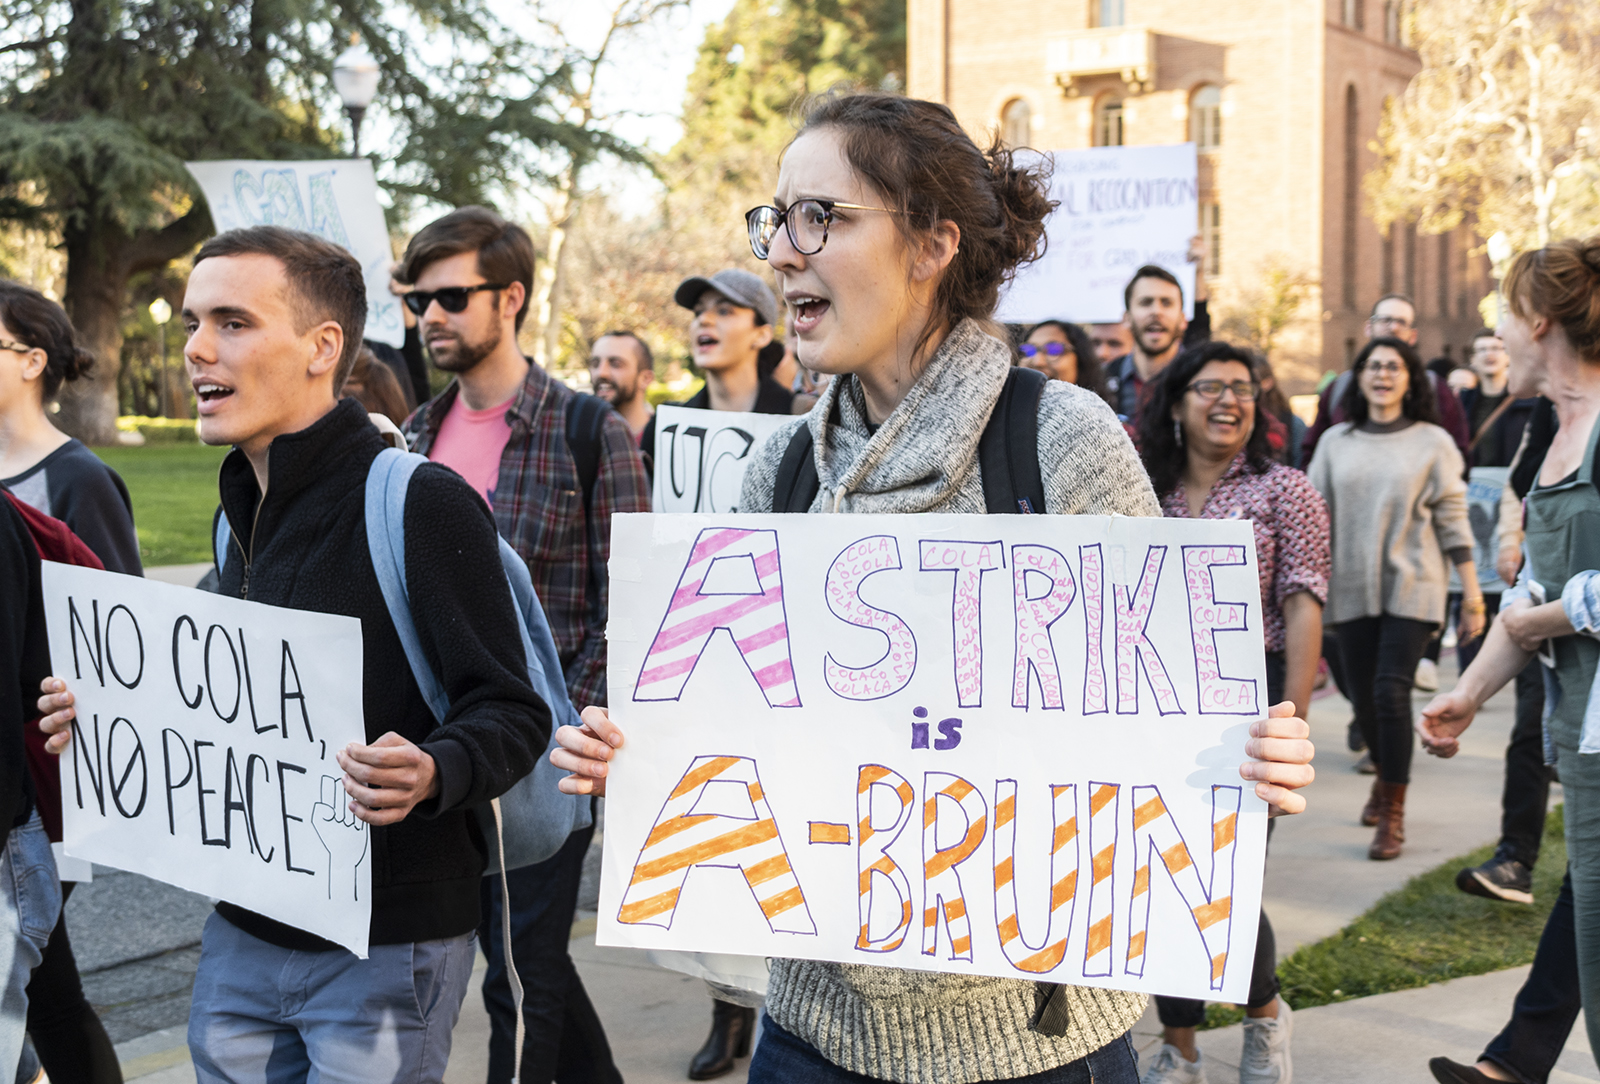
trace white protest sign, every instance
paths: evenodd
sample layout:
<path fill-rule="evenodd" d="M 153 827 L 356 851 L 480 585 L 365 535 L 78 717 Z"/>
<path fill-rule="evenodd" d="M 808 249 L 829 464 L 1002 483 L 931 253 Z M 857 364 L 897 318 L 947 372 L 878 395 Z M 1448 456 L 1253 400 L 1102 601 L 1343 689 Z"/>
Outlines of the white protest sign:
<path fill-rule="evenodd" d="M 1250 524 L 1240 521 L 1044 516 L 617 515 L 613 519 L 609 640 L 610 710 L 628 739 L 610 769 L 598 936 L 602 945 L 803 958 L 1108 987 L 1239 1002 L 1250 985 L 1265 850 L 1266 808 L 1239 774 L 1250 723 L 1268 708 L 1256 559 Z"/>
<path fill-rule="evenodd" d="M 1197 167 L 1194 143 L 1170 145 L 1108 147 L 1054 152 L 1050 196 L 1060 204 L 1047 220 L 1047 250 L 1043 258 L 1021 269 L 1002 295 L 996 317 L 1004 323 L 1031 324 L 1052 318 L 1082 323 L 1116 322 L 1125 312 L 1124 290 L 1134 271 L 1149 263 L 1172 271 L 1183 287 L 1186 314 L 1192 315 L 1195 266 L 1186 260 L 1191 239 L 1199 232 Z"/>
<path fill-rule="evenodd" d="M 65 849 L 71 856 L 138 873 L 229 902 L 335 942 L 366 959 L 371 911 L 369 829 L 350 813 L 334 752 L 351 742 L 364 742 L 361 623 L 353 618 L 267 606 L 133 577 L 48 562 L 41 567 L 53 674 L 66 680 L 77 701 L 71 742 L 60 758 Z"/>
<path fill-rule="evenodd" d="M 304 161 L 262 161 L 228 160 L 184 163 L 203 191 L 218 232 L 258 225 L 275 225 L 312 233 L 350 250 L 361 264 L 367 288 L 368 311 L 364 337 L 399 347 L 404 343 L 405 328 L 399 299 L 389 291 L 389 268 L 394 258 L 370 160 L 326 160 Z"/>
<path fill-rule="evenodd" d="M 737 512 L 742 480 L 752 454 L 768 435 L 793 418 L 787 415 L 716 411 L 666 404 L 657 408 L 652 509 L 658 512 Z"/>

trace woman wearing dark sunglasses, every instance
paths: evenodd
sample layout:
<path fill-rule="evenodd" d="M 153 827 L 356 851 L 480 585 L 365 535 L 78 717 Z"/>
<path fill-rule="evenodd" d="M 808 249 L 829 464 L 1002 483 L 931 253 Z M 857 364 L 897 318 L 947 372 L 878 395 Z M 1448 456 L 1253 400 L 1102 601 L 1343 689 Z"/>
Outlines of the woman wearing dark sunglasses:
<path fill-rule="evenodd" d="M 1033 327 L 1018 348 L 1021 366 L 1041 370 L 1048 378 L 1074 384 L 1098 395 L 1111 403 L 1106 387 L 1103 370 L 1098 361 L 1092 341 L 1084 330 L 1076 324 L 1061 320 L 1048 320 Z"/>
<path fill-rule="evenodd" d="M 754 453 L 744 480 L 741 511 L 770 512 L 779 465 L 800 425 L 810 427 L 818 485 L 809 513 L 984 512 L 985 502 L 976 446 L 1011 369 L 1012 351 L 992 318 L 1002 282 L 1040 250 L 1049 204 L 1043 178 L 999 145 L 982 152 L 944 105 L 873 92 L 826 96 L 809 103 L 803 127 L 783 156 L 774 204 L 747 216 L 753 251 L 771 264 L 792 313 L 801 365 L 835 376 L 814 409 L 770 436 Z M 1026 1080 L 1032 1084 L 1133 1084 L 1138 1074 L 1128 1031 L 1146 1006 L 1142 995 L 1065 985 L 1051 987 L 1042 1015 L 1040 985 L 1030 981 L 912 971 L 866 964 L 773 959 L 762 1036 L 748 1072 L 752 1084 L 840 1084 L 870 1080 L 941 1084 Z M 1048 381 L 1039 402 L 1037 452 L 1048 513 L 1157 516 L 1160 510 L 1131 444 L 1107 404 L 1066 382 Z M 1272 719 L 1253 721 L 1251 751 L 1265 757 L 1240 767 L 1261 798 L 1288 813 L 1305 807 L 1295 789 L 1310 782 L 1308 728 L 1279 708 Z M 561 727 L 552 761 L 573 774 L 561 786 L 571 793 L 601 793 L 609 760 L 627 744 L 605 710 L 589 709 L 582 728 Z M 811 724 L 839 758 L 855 755 L 850 739 L 813 716 Z"/>
<path fill-rule="evenodd" d="M 1343 407 L 1347 421 L 1330 428 L 1317 445 L 1307 472 L 1330 509 L 1334 563 L 1325 620 L 1334 627 L 1357 721 L 1379 771 L 1360 821 L 1377 829 L 1368 856 L 1375 861 L 1399 857 L 1405 838 L 1403 818 L 1413 747 L 1411 688 L 1415 670 L 1436 628 L 1445 620 L 1450 561 L 1455 563 L 1464 590 L 1458 634 L 1461 643 L 1475 639 L 1485 627 L 1485 606 L 1472 558 L 1474 540 L 1467 513 L 1463 460 L 1451 436 L 1441 427 L 1432 383 L 1412 345 L 1388 336 L 1373 339 L 1356 356 Z"/>
<path fill-rule="evenodd" d="M 1273 460 L 1268 438 L 1269 424 L 1249 354 L 1223 342 L 1212 342 L 1184 351 L 1163 370 L 1142 415 L 1139 448 L 1166 517 L 1250 520 L 1256 541 L 1269 703 L 1292 700 L 1301 715 L 1308 708 L 1322 640 L 1322 614 L 1330 571 L 1328 511 L 1325 502 L 1302 473 Z M 1274 933 L 1264 911 L 1260 916 L 1241 1058 L 1241 1081 L 1291 1080 L 1289 1006 L 1279 998 Z M 1156 997 L 1164 1037 L 1141 1084 L 1175 1084 L 1204 1078 L 1194 1033 L 1205 1017 L 1204 1001 Z"/>

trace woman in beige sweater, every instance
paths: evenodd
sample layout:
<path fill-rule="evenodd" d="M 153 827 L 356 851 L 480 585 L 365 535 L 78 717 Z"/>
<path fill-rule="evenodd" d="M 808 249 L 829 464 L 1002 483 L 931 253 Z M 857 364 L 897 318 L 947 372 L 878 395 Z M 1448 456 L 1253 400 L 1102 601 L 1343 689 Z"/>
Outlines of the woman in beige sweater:
<path fill-rule="evenodd" d="M 1348 421 L 1331 429 L 1318 446 L 1307 473 L 1328 504 L 1332 528 L 1332 571 L 1324 620 L 1335 629 L 1358 723 L 1379 770 L 1361 822 L 1378 828 L 1368 856 L 1378 861 L 1399 857 L 1404 837 L 1403 814 L 1413 750 L 1411 692 L 1414 671 L 1434 630 L 1444 620 L 1449 583 L 1447 558 L 1458 567 L 1464 588 L 1459 635 L 1463 643 L 1482 633 L 1485 608 L 1473 565 L 1461 456 L 1448 433 L 1439 426 L 1431 384 L 1413 347 L 1397 338 L 1381 337 L 1370 341 L 1356 357 L 1344 407 Z"/>

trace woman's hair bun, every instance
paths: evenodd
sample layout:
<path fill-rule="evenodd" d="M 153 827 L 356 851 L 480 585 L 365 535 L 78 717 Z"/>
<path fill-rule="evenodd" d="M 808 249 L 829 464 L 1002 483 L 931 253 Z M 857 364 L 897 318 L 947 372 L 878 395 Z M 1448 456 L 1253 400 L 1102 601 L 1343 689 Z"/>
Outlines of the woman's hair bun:
<path fill-rule="evenodd" d="M 997 138 L 986 154 L 995 191 L 1004 220 L 1004 242 L 1001 259 L 1012 265 L 1010 270 L 1042 257 L 1046 246 L 1045 220 L 1056 205 L 1048 196 L 1049 160 L 1041 156 L 1036 164 L 1020 165 L 1015 152 Z"/>
<path fill-rule="evenodd" d="M 71 382 L 88 376 L 92 373 L 96 363 L 96 359 L 93 353 L 82 346 L 74 345 L 69 358 L 63 366 L 63 376 L 66 381 Z"/>

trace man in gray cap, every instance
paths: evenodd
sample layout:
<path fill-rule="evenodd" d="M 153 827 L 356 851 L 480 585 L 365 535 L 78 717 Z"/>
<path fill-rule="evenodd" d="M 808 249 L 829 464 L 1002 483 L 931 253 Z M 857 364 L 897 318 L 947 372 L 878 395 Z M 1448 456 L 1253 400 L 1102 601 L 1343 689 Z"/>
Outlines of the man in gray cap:
<path fill-rule="evenodd" d="M 768 376 L 783 358 L 783 346 L 779 338 L 779 305 L 773 293 L 759 276 L 743 269 L 728 268 L 708 277 L 694 276 L 681 283 L 673 294 L 676 303 L 694 313 L 689 336 L 693 363 L 705 374 L 705 387 L 681 405 L 691 408 L 788 415 L 791 411 L 794 394 Z M 653 455 L 655 444 L 655 420 L 652 416 L 641 437 L 641 448 Z"/>

